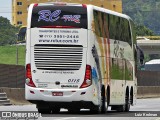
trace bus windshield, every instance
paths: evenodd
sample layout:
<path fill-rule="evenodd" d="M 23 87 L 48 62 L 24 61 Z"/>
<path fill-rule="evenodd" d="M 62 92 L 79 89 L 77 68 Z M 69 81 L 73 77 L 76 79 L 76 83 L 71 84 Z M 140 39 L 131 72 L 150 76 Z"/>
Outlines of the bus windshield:
<path fill-rule="evenodd" d="M 87 8 L 86 8 L 82 6 L 53 6 L 49 5 L 51 6 L 39 6 L 33 7 L 31 23 L 31 28 L 37 27 L 40 28 L 47 28 L 54 27 L 52 28 L 57 27 L 68 28 L 83 28 L 87 29 Z"/>

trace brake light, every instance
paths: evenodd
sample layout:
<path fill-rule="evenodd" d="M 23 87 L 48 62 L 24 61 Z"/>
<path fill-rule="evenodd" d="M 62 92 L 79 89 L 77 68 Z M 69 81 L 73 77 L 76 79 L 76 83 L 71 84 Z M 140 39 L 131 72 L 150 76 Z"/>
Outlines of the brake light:
<path fill-rule="evenodd" d="M 36 87 L 32 79 L 31 70 L 31 66 L 32 65 L 28 64 L 26 66 L 26 83 L 27 85 L 32 87 Z"/>
<path fill-rule="evenodd" d="M 67 5 L 67 3 L 63 2 L 55 2 L 54 5 L 61 6 Z"/>
<path fill-rule="evenodd" d="M 82 7 L 87 8 L 87 5 L 86 4 L 82 4 Z"/>
<path fill-rule="evenodd" d="M 76 28 L 78 27 L 70 26 L 42 26 L 39 28 Z"/>
<path fill-rule="evenodd" d="M 91 66 L 90 65 L 86 65 L 86 69 L 85 76 L 84 80 L 80 88 L 84 88 L 90 86 L 92 83 L 92 77 L 91 72 L 92 74 Z"/>
<path fill-rule="evenodd" d="M 36 5 L 35 3 L 33 7 L 37 7 L 38 6 L 37 2 Z"/>

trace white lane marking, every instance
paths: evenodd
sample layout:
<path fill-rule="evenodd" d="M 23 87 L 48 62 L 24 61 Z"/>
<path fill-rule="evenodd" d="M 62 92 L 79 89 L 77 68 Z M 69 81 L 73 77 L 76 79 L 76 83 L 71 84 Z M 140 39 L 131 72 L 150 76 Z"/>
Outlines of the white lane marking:
<path fill-rule="evenodd" d="M 79 117 L 69 117 L 65 118 L 55 119 L 56 120 L 64 120 L 75 119 Z"/>

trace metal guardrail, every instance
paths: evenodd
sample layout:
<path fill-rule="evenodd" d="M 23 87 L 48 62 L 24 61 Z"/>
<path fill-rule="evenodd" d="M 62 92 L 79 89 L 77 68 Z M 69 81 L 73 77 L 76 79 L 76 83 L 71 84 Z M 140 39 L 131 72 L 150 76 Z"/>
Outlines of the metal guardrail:
<path fill-rule="evenodd" d="M 25 86 L 25 67 L 20 65 L 10 65 L 0 64 L 0 87 L 18 88 L 24 88 Z M 157 71 L 138 71 L 137 76 L 137 82 L 138 86 L 160 86 L 160 70 L 159 72 Z"/>
<path fill-rule="evenodd" d="M 160 86 L 160 71 L 138 71 L 137 82 L 138 86 Z"/>
<path fill-rule="evenodd" d="M 24 88 L 25 86 L 25 68 L 24 66 L 16 65 L 10 65 L 0 64 L 0 87 L 4 87 L 15 88 Z"/>

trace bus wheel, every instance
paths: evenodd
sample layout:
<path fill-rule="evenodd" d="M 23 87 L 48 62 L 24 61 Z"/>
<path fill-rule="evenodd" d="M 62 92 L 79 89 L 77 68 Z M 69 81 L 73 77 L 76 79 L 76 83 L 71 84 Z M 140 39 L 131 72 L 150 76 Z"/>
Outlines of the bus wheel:
<path fill-rule="evenodd" d="M 109 105 L 106 105 L 107 101 L 106 103 L 105 90 L 106 89 L 102 89 L 101 96 L 101 108 L 100 106 L 101 111 L 100 109 L 101 113 L 106 113 L 107 107 Z"/>
<path fill-rule="evenodd" d="M 49 106 L 45 105 L 47 106 L 43 106 L 39 104 L 36 105 L 39 113 L 46 114 L 50 114 L 51 112 L 51 108 L 50 110 Z"/>
<path fill-rule="evenodd" d="M 50 114 L 51 112 L 51 110 L 49 109 L 38 108 L 38 112 L 44 114 Z"/>
<path fill-rule="evenodd" d="M 99 114 L 101 110 L 101 107 L 100 106 L 96 106 L 92 108 L 91 107 L 90 112 L 93 114 Z"/>
<path fill-rule="evenodd" d="M 107 101 L 106 103 L 105 90 L 104 86 L 102 86 L 101 93 L 101 99 L 100 103 L 101 101 L 100 105 L 93 107 L 95 108 L 90 109 L 91 113 L 96 113 L 94 114 L 102 113 L 106 113 L 107 108 L 108 104 L 106 106 Z"/>
<path fill-rule="evenodd" d="M 126 95 L 125 100 L 125 105 L 122 105 L 118 106 L 117 111 L 124 112 L 128 112 L 130 109 L 130 103 L 129 96 Z"/>
<path fill-rule="evenodd" d="M 125 112 L 128 112 L 130 109 L 130 101 L 129 96 L 126 95 L 125 102 Z"/>

